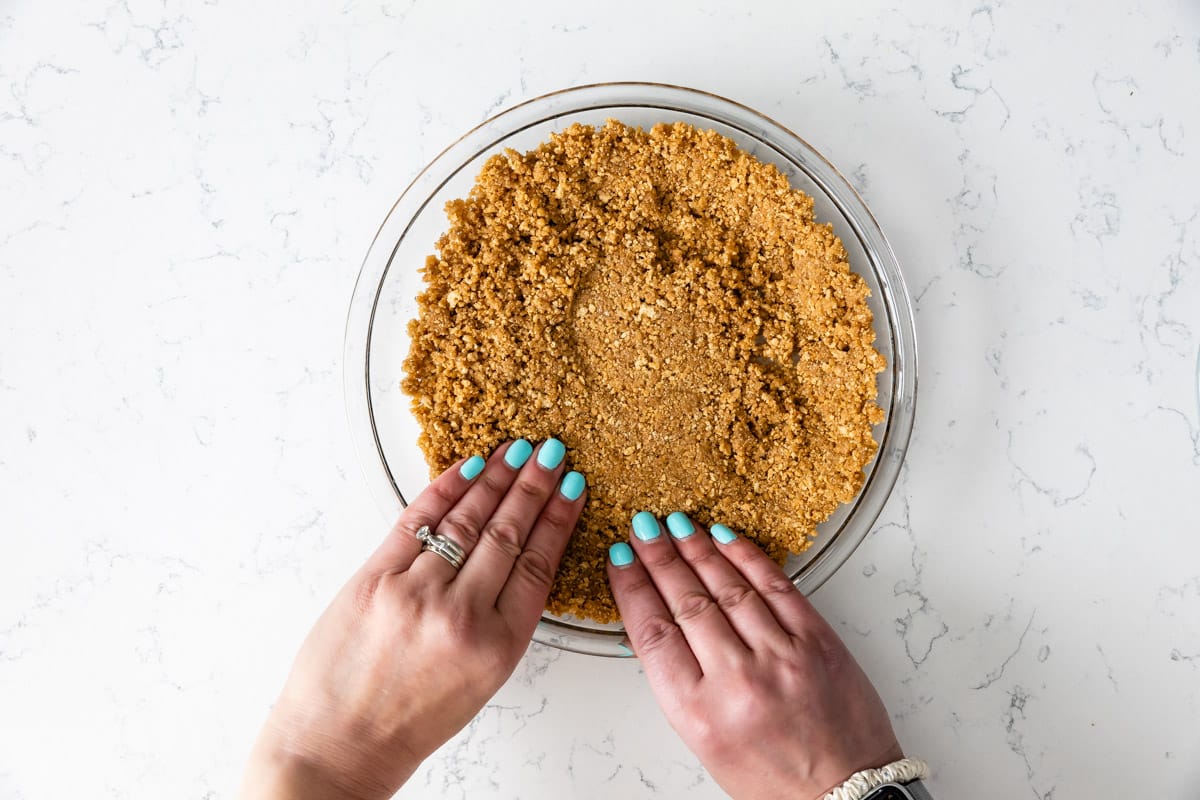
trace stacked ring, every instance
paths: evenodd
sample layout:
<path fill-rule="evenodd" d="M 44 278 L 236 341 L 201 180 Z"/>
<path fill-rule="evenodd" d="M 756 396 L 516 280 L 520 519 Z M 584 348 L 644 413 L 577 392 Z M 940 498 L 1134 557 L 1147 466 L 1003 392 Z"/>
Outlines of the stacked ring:
<path fill-rule="evenodd" d="M 431 531 L 430 526 L 421 526 L 415 534 L 417 539 L 422 542 L 421 552 L 430 551 L 440 556 L 453 566 L 457 570 L 461 569 L 465 561 L 466 554 L 461 546 L 449 538 Z"/>

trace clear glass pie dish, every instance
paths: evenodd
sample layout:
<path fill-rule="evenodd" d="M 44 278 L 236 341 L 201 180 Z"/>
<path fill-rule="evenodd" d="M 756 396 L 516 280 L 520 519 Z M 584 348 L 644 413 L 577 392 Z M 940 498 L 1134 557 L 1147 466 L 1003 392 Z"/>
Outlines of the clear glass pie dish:
<path fill-rule="evenodd" d="M 395 202 L 372 242 L 355 286 L 347 321 L 343 367 L 346 402 L 353 439 L 370 488 L 382 511 L 392 519 L 429 483 L 428 466 L 417 444 L 420 428 L 401 389 L 402 367 L 409 346 L 407 323 L 417 315 L 417 297 L 424 287 L 420 269 L 448 224 L 443 208 L 447 201 L 467 195 L 485 160 L 506 148 L 527 151 L 573 123 L 601 125 L 609 118 L 646 129 L 657 123 L 681 121 L 725 135 L 758 159 L 775 164 L 796 188 L 814 197 L 816 220 L 831 223 L 847 250 L 851 266 L 869 283 L 877 347 L 888 363 L 878 377 L 878 401 L 885 417 L 874 431 L 880 450 L 866 468 L 863 486 L 853 501 L 842 506 L 821 526 L 809 550 L 789 558 L 785 568 L 801 592 L 812 593 L 842 565 L 869 532 L 896 482 L 912 430 L 916 391 L 916 341 L 911 305 L 896 258 L 875 219 L 845 178 L 806 142 L 768 117 L 727 99 L 692 89 L 650 83 L 610 83 L 576 87 L 538 97 L 491 117 L 458 140 L 427 165 Z M 574 652 L 611 656 L 630 656 L 622 626 L 543 614 L 534 640 Z"/>

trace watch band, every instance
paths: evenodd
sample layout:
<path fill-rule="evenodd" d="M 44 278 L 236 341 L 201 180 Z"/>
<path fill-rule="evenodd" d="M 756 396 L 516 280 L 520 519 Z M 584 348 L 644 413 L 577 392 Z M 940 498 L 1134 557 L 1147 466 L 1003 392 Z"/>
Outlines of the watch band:
<path fill-rule="evenodd" d="M 904 787 L 910 794 L 914 800 L 932 800 L 932 796 L 925 787 L 923 782 L 919 779 L 904 785 Z"/>
<path fill-rule="evenodd" d="M 918 779 L 904 784 L 891 782 L 875 787 L 863 800 L 932 800 L 932 796 L 925 787 L 922 781 Z"/>

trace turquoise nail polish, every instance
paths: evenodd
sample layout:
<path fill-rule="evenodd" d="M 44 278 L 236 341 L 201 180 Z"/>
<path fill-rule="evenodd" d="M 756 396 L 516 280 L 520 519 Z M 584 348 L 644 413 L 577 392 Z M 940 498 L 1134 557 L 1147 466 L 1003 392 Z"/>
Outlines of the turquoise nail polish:
<path fill-rule="evenodd" d="M 623 643 L 619 643 L 617 647 L 620 647 L 623 652 L 623 657 L 636 657 L 634 652 L 627 644 Z"/>
<path fill-rule="evenodd" d="M 619 542 L 612 545 L 609 549 L 609 557 L 613 565 L 620 567 L 627 566 L 633 563 L 634 559 L 634 554 L 630 545 L 624 542 Z"/>
<path fill-rule="evenodd" d="M 650 512 L 644 511 L 640 511 L 632 517 L 632 526 L 634 533 L 641 541 L 648 542 L 654 540 L 660 535 L 660 529 L 657 520 Z"/>
<path fill-rule="evenodd" d="M 666 522 L 668 530 L 675 539 L 683 539 L 692 535 L 695 531 L 695 527 L 687 515 L 681 512 L 673 512 L 667 517 Z"/>
<path fill-rule="evenodd" d="M 526 440 L 522 438 L 513 442 L 505 453 L 504 460 L 507 465 L 514 469 L 519 469 L 528 461 L 534 447 Z"/>
<path fill-rule="evenodd" d="M 578 499 L 584 491 L 586 484 L 584 476 L 580 473 L 576 471 L 571 471 L 562 479 L 559 491 L 567 500 L 574 501 Z"/>
<path fill-rule="evenodd" d="M 539 451 L 537 459 L 538 464 L 544 468 L 550 470 L 557 468 L 562 461 L 565 454 L 565 447 L 562 442 L 554 438 L 550 438 L 543 443 Z"/>
<path fill-rule="evenodd" d="M 736 534 L 729 528 L 722 524 L 713 524 L 710 529 L 712 537 L 722 544 L 727 544 L 733 541 L 737 538 Z"/>
<path fill-rule="evenodd" d="M 462 477 L 469 481 L 477 477 L 483 471 L 486 461 L 480 456 L 474 455 L 462 464 L 459 471 Z"/>

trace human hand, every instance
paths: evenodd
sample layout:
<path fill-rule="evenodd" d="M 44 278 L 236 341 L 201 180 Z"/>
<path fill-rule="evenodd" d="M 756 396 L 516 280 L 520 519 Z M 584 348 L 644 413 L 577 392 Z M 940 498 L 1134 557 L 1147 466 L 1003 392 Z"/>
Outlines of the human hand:
<path fill-rule="evenodd" d="M 736 800 L 789 797 L 818 798 L 859 770 L 883 765 L 903 757 L 880 697 L 842 642 L 778 566 L 750 542 L 722 526 L 714 526 L 711 538 L 680 513 L 668 517 L 669 536 L 653 516 L 643 511 L 633 518 L 632 549 L 622 542 L 610 548 L 609 579 L 631 643 L 643 666 L 652 690 L 671 725 L 717 781 Z"/>
<path fill-rule="evenodd" d="M 531 639 L 568 540 L 585 501 L 583 476 L 561 478 L 564 449 L 557 440 L 547 440 L 533 454 L 529 443 L 519 439 L 499 448 L 485 464 L 479 456 L 459 462 L 440 476 L 405 509 L 386 540 L 337 595 L 304 642 L 285 687 L 256 744 L 243 781 L 242 798 L 350 798 L 360 800 L 391 797 L 423 760 L 469 721 L 511 674 Z M 423 552 L 415 531 L 424 526 L 459 543 L 468 554 L 461 571 L 434 552 Z"/>

